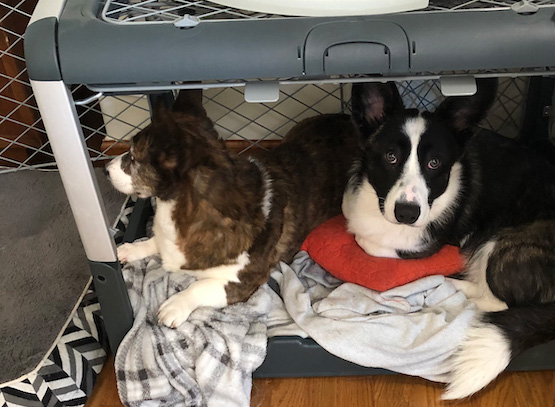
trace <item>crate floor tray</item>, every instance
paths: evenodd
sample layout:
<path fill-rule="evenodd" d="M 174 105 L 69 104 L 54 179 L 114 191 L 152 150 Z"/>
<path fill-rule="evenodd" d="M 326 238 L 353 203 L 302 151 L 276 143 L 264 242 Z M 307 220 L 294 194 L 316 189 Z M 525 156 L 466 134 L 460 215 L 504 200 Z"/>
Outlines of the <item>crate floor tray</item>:
<path fill-rule="evenodd" d="M 319 266 L 304 252 L 300 252 L 289 266 L 281 262 L 271 276 L 278 281 L 281 300 L 274 298 L 268 323 L 270 337 L 266 359 L 255 373 L 255 377 L 338 376 L 383 374 L 393 371 L 441 382 L 448 378 L 450 367 L 449 358 L 456 350 L 467 329 L 474 322 L 476 307 L 446 277 L 439 275 L 425 277 L 404 285 L 380 292 L 337 280 Z M 531 349 L 513 361 L 510 370 L 555 370 L 555 341 Z M 287 323 L 283 315 L 289 315 L 293 321 Z"/>

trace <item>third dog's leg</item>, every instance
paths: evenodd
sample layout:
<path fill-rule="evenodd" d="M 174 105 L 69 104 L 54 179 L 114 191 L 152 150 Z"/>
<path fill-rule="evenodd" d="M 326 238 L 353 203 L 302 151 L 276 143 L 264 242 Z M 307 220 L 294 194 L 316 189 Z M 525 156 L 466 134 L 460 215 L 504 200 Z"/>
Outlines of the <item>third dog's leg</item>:
<path fill-rule="evenodd" d="M 505 229 L 497 233 L 495 248 L 490 254 L 487 272 L 487 283 L 493 293 L 510 306 L 525 306 L 533 304 L 552 304 L 555 300 L 555 220 L 539 220 L 532 223 Z"/>
<path fill-rule="evenodd" d="M 497 244 L 495 241 L 490 241 L 483 246 L 473 255 L 468 264 L 465 271 L 465 280 L 451 280 L 457 289 L 463 292 L 470 299 L 475 302 L 478 308 L 483 311 L 500 311 L 507 308 L 506 303 L 497 298 L 492 292 L 488 284 L 486 276 L 487 270 L 489 266 L 490 257 Z"/>

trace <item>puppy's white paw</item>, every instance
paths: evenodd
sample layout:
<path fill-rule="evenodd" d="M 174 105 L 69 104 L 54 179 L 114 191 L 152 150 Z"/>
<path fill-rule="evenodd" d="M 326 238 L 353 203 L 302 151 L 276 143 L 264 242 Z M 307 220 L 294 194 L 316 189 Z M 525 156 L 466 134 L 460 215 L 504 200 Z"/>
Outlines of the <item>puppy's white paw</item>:
<path fill-rule="evenodd" d="M 123 263 L 126 263 L 141 259 L 153 255 L 157 253 L 157 247 L 155 242 L 153 238 L 144 241 L 140 241 L 132 243 L 125 243 L 121 245 L 117 248 L 117 252 L 118 260 Z"/>
<path fill-rule="evenodd" d="M 161 305 L 158 312 L 158 322 L 171 328 L 176 328 L 186 321 L 189 316 L 194 309 L 188 306 L 186 299 L 183 296 L 184 292 L 172 296 Z"/>
<path fill-rule="evenodd" d="M 160 307 L 158 313 L 158 322 L 172 328 L 176 328 L 188 319 L 189 315 L 195 310 L 200 307 L 206 307 L 222 308 L 228 305 L 225 287 L 227 280 L 213 279 L 206 279 L 193 282 L 187 289 L 171 296 Z"/>
<path fill-rule="evenodd" d="M 137 245 L 133 243 L 125 243 L 117 248 L 117 254 L 119 262 L 126 263 L 131 262 L 146 257 L 141 249 L 141 247 L 137 247 Z"/>

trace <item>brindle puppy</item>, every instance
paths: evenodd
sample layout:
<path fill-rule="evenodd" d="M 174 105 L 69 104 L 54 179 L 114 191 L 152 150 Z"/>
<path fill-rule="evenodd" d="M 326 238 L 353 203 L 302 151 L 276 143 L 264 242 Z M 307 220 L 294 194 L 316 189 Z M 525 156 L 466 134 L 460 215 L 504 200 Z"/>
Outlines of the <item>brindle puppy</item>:
<path fill-rule="evenodd" d="M 159 309 L 159 322 L 174 328 L 183 323 L 195 309 L 202 306 L 221 307 L 247 300 L 256 289 L 267 281 L 271 268 L 281 261 L 289 262 L 300 247 L 307 234 L 320 223 L 340 213 L 342 196 L 347 182 L 347 173 L 358 150 L 356 133 L 348 115 L 324 115 L 307 119 L 296 125 L 277 148 L 257 158 L 236 155 L 227 150 L 201 105 L 198 93 L 182 91 L 172 111 L 157 109 L 150 125 L 135 136 L 129 152 L 113 160 L 106 168 L 116 189 L 128 194 L 134 193 L 141 197 L 156 196 L 157 206 L 153 228 L 154 236 L 150 240 L 121 245 L 118 250 L 119 261 L 127 262 L 160 253 L 164 267 L 169 271 L 185 271 L 197 277 L 197 281 L 185 290 L 169 298 Z"/>

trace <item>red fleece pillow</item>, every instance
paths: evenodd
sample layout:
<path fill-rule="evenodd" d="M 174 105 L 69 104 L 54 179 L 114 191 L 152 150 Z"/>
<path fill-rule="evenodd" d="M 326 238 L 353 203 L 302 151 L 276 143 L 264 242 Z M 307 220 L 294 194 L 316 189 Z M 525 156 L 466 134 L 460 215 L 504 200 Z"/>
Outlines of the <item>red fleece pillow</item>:
<path fill-rule="evenodd" d="M 356 242 L 354 236 L 346 231 L 346 220 L 343 215 L 339 215 L 320 225 L 308 235 L 302 246 L 302 250 L 307 251 L 311 258 L 331 274 L 343 281 L 354 283 L 379 291 L 384 291 L 413 281 L 426 276 L 440 274 L 445 276 L 454 274 L 462 269 L 462 258 L 457 247 L 451 246 L 445 246 L 438 253 L 423 259 L 406 260 L 376 257 L 368 255 Z"/>

